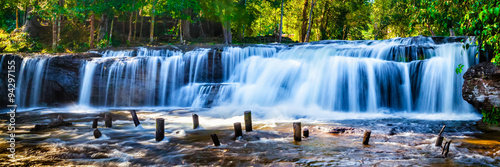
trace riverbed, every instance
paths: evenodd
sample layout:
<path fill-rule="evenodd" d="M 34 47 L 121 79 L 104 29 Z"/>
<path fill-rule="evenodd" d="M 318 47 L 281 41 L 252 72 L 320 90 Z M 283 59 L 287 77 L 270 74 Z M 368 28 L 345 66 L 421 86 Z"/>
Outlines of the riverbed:
<path fill-rule="evenodd" d="M 135 127 L 128 109 L 92 108 L 81 109 L 67 108 L 42 108 L 19 111 L 16 116 L 16 158 L 14 163 L 3 150 L 0 156 L 1 165 L 54 166 L 171 166 L 175 165 L 190 166 L 359 166 L 500 166 L 500 133 L 496 132 L 485 133 L 478 130 L 475 126 L 478 115 L 471 117 L 466 116 L 461 119 L 429 119 L 429 114 L 422 114 L 427 118 L 421 118 L 417 115 L 411 116 L 389 116 L 382 114 L 378 117 L 350 117 L 314 119 L 299 116 L 284 118 L 262 116 L 262 111 L 253 113 L 253 132 L 243 132 L 243 137 L 234 140 L 233 122 L 240 122 L 244 125 L 243 111 L 231 111 L 232 115 L 225 115 L 216 109 L 170 108 L 136 108 L 140 125 Z M 59 114 L 66 120 L 72 122 L 74 126 L 65 126 L 34 132 L 29 131 L 36 124 L 48 124 L 56 120 Z M 437 136 L 443 125 L 447 126 L 444 132 L 445 141 L 452 141 L 448 157 L 441 156 L 442 148 L 434 146 Z M 302 122 L 302 128 L 310 129 L 310 137 L 304 138 L 299 143 L 293 140 L 292 122 Z M 159 142 L 155 140 L 155 118 L 165 118 L 165 139 Z M 7 114 L 2 114 L 1 149 L 6 151 L 8 135 L 6 128 Z M 103 133 L 102 137 L 95 139 L 93 135 L 92 122 L 95 117 L 99 119 L 98 129 Z M 348 127 L 355 129 L 350 133 L 329 133 L 329 128 Z M 103 117 L 107 113 L 113 116 L 113 128 L 105 128 Z M 364 130 L 372 130 L 369 146 L 362 144 Z M 192 117 L 193 112 L 200 116 L 200 128 L 193 130 Z M 218 135 L 221 146 L 214 146 L 209 136 L 214 133 Z"/>

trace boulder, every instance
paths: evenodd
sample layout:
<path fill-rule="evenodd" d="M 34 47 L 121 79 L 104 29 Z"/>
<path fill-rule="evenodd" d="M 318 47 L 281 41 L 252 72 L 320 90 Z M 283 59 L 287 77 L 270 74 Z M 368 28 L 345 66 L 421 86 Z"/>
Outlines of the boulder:
<path fill-rule="evenodd" d="M 485 112 L 492 111 L 492 107 L 500 107 L 500 67 L 488 62 L 484 62 L 476 65 L 468 69 L 467 72 L 463 75 L 464 83 L 462 89 L 462 93 L 463 99 L 469 103 L 480 112 L 485 111 Z"/>

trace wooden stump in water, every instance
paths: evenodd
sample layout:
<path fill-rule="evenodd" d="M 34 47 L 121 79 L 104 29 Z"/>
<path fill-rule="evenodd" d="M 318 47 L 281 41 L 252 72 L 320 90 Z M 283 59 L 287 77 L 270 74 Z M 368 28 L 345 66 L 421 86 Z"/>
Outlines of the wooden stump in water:
<path fill-rule="evenodd" d="M 94 136 L 96 139 L 101 137 L 102 135 L 102 133 L 97 129 L 99 128 L 95 128 L 93 132 Z"/>
<path fill-rule="evenodd" d="M 439 134 L 438 133 L 438 137 L 436 141 L 435 146 L 442 146 L 442 144 L 444 137 L 442 135 L 443 132 L 446 126 L 447 125 L 444 125 L 441 130 Z"/>
<path fill-rule="evenodd" d="M 251 111 L 245 111 L 244 114 L 245 126 L 246 132 L 248 132 L 252 131 L 252 122 L 251 115 Z"/>
<path fill-rule="evenodd" d="M 301 136 L 302 138 L 301 131 L 302 133 L 301 126 L 301 122 L 295 122 L 293 123 L 294 137 L 294 141 L 301 141 Z"/>
<path fill-rule="evenodd" d="M 130 112 L 132 116 L 135 126 L 136 128 L 139 124 L 140 126 L 140 123 L 135 110 L 131 110 Z"/>
<path fill-rule="evenodd" d="M 92 128 L 97 128 L 98 124 L 98 119 L 97 118 L 93 120 Z"/>
<path fill-rule="evenodd" d="M 164 126 L 164 119 L 162 118 L 157 118 L 156 121 L 156 141 L 161 141 L 163 140 L 165 135 Z"/>
<path fill-rule="evenodd" d="M 218 138 L 216 134 L 211 134 L 211 137 L 214 144 L 214 146 L 220 146 L 220 143 Z"/>
<path fill-rule="evenodd" d="M 304 137 L 307 137 L 305 138 L 309 137 L 309 130 L 306 128 L 304 128 L 303 133 Z"/>
<path fill-rule="evenodd" d="M 241 123 L 239 122 L 235 122 L 234 124 L 235 138 L 239 138 L 237 137 L 242 136 L 242 130 Z"/>
<path fill-rule="evenodd" d="M 443 155 L 445 156 L 443 157 L 447 157 L 447 156 L 449 152 L 449 148 L 451 143 L 451 139 L 450 141 L 446 142 L 445 146 L 445 150 Z"/>
<path fill-rule="evenodd" d="M 105 114 L 105 127 L 111 128 L 112 126 L 112 116 L 109 114 Z"/>
<path fill-rule="evenodd" d="M 199 126 L 199 116 L 197 114 L 193 114 L 192 116 L 193 120 L 193 129 L 197 129 Z"/>
<path fill-rule="evenodd" d="M 369 145 L 369 141 L 371 133 L 371 130 L 367 130 L 364 132 L 363 143 L 365 145 Z"/>

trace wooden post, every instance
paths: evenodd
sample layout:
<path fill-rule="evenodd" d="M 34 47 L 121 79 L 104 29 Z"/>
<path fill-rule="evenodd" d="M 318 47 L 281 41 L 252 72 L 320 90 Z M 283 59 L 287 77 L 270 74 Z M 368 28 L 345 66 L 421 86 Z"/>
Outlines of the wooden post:
<path fill-rule="evenodd" d="M 94 136 L 96 139 L 101 137 L 102 135 L 102 134 L 96 127 L 93 132 Z"/>
<path fill-rule="evenodd" d="M 444 137 L 442 136 L 438 136 L 437 140 L 436 141 L 435 146 L 442 146 L 442 144 Z"/>
<path fill-rule="evenodd" d="M 164 119 L 162 118 L 157 118 L 156 121 L 156 141 L 161 141 L 163 140 L 165 135 L 164 126 Z"/>
<path fill-rule="evenodd" d="M 220 143 L 218 138 L 216 134 L 211 134 L 211 137 L 213 141 L 215 147 L 216 146 L 220 146 Z"/>
<path fill-rule="evenodd" d="M 303 132 L 303 136 L 307 138 L 308 136 L 309 138 L 309 130 L 306 128 L 304 128 Z"/>
<path fill-rule="evenodd" d="M 98 124 L 98 119 L 97 118 L 93 120 L 92 128 L 97 128 Z"/>
<path fill-rule="evenodd" d="M 235 138 L 236 138 L 240 136 L 242 136 L 242 130 L 241 123 L 239 122 L 235 122 L 234 124 Z"/>
<path fill-rule="evenodd" d="M 197 114 L 193 114 L 192 116 L 193 120 L 193 129 L 197 129 L 199 126 L 199 116 Z"/>
<path fill-rule="evenodd" d="M 369 143 L 370 136 L 371 134 L 371 130 L 367 130 L 364 132 L 363 143 L 364 145 L 368 145 Z"/>
<path fill-rule="evenodd" d="M 135 126 L 136 127 L 140 124 L 139 120 L 136 114 L 136 111 L 135 110 L 131 110 L 130 112 L 132 116 Z"/>
<path fill-rule="evenodd" d="M 449 148 L 451 143 L 451 140 L 447 142 L 445 146 L 446 148 L 446 149 L 444 153 L 444 157 L 448 157 L 447 156 L 449 152 Z"/>
<path fill-rule="evenodd" d="M 442 144 L 444 137 L 442 135 L 443 132 L 446 126 L 447 125 L 444 125 L 441 130 L 439 134 L 438 133 L 438 137 L 436 141 L 435 146 L 442 146 Z"/>
<path fill-rule="evenodd" d="M 252 130 L 252 122 L 251 115 L 251 111 L 247 110 L 249 111 L 245 111 L 244 114 L 245 126 L 246 132 L 251 132 Z"/>
<path fill-rule="evenodd" d="M 108 128 L 112 127 L 112 116 L 109 114 L 105 114 L 105 127 L 110 127 Z"/>
<path fill-rule="evenodd" d="M 294 137 L 294 141 L 301 141 L 301 136 L 302 138 L 301 131 L 301 122 L 295 122 L 293 123 Z"/>

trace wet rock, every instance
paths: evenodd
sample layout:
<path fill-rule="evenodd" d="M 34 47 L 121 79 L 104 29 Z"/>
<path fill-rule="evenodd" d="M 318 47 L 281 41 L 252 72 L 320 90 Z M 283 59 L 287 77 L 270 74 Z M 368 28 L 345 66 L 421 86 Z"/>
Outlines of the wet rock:
<path fill-rule="evenodd" d="M 500 106 L 500 67 L 496 66 L 491 63 L 480 63 L 468 69 L 463 76 L 464 82 L 462 89 L 462 93 L 463 99 L 472 105 L 476 109 L 480 112 L 483 111 L 487 112 L 492 111 L 493 106 L 498 107 Z"/>

